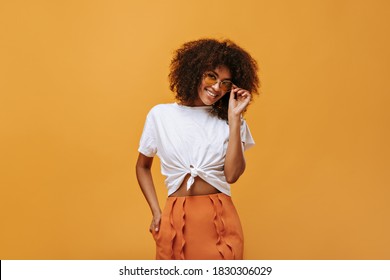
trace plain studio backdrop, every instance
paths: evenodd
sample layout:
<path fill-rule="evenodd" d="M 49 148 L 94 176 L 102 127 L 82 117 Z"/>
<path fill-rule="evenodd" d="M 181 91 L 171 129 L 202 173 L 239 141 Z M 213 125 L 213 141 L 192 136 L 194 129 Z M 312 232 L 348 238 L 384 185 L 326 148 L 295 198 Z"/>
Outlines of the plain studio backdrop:
<path fill-rule="evenodd" d="M 156 104 L 174 102 L 174 96 L 169 90 L 167 77 L 173 52 L 184 42 L 206 37 L 231 39 L 248 51 L 259 63 L 262 88 L 245 116 L 257 145 L 246 152 L 247 170 L 232 188 L 233 199 L 241 217 L 245 236 L 245 259 L 390 259 L 389 103 L 390 99 L 390 27 L 390 5 L 388 1 L 309 0 L 287 1 L 228 0 L 224 1 L 107 1 L 78 0 L 64 1 L 15 1 L 0 2 L 0 259 L 154 259 L 154 243 L 148 229 L 152 216 L 137 183 L 135 172 L 138 144 L 147 112 Z M 165 202 L 166 191 L 158 162 L 156 158 L 152 169 L 162 208 Z"/>

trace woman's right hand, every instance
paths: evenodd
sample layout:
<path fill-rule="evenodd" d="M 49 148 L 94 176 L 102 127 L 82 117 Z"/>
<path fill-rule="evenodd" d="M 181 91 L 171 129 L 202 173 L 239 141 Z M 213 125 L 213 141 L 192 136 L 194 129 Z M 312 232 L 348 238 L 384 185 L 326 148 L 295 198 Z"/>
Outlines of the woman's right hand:
<path fill-rule="evenodd" d="M 160 227 L 161 215 L 161 213 L 159 213 L 154 215 L 153 216 L 152 220 L 149 230 L 150 232 L 154 232 L 152 231 L 158 232 Z"/>
<path fill-rule="evenodd" d="M 159 231 L 161 215 L 161 209 L 159 205 L 158 200 L 153 182 L 152 174 L 151 173 L 151 169 L 153 161 L 153 157 L 148 157 L 139 152 L 139 154 L 136 165 L 136 173 L 138 182 L 145 197 L 150 207 L 153 217 L 152 221 L 150 225 L 149 230 L 151 233 Z"/>

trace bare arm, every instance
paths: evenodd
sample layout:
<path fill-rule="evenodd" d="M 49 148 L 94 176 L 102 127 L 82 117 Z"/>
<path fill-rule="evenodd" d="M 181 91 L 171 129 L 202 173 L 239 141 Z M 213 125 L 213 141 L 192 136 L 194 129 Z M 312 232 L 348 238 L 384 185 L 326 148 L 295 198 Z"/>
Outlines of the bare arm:
<path fill-rule="evenodd" d="M 148 203 L 152 213 L 153 217 L 152 222 L 150 226 L 150 231 L 154 230 L 157 231 L 159 230 L 160 221 L 161 217 L 161 210 L 156 193 L 151 172 L 151 169 L 153 161 L 153 157 L 148 157 L 140 153 L 139 154 L 138 159 L 136 165 L 136 174 L 139 185 Z"/>
<path fill-rule="evenodd" d="M 243 173 L 245 170 L 246 162 L 245 164 L 244 151 L 242 141 L 240 133 L 241 123 L 241 115 L 242 113 L 249 103 L 250 99 L 250 93 L 246 90 L 235 87 L 232 90 L 230 94 L 228 115 L 229 129 L 229 140 L 226 154 L 225 161 L 224 171 L 226 179 L 228 183 L 235 183 Z"/>

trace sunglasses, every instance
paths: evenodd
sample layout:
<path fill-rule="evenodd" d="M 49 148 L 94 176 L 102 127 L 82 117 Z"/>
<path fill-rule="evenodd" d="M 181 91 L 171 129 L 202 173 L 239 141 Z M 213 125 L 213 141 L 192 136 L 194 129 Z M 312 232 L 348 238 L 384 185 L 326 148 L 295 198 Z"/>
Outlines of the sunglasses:
<path fill-rule="evenodd" d="M 208 86 L 212 86 L 218 83 L 219 82 L 219 87 L 222 91 L 227 92 L 232 90 L 233 84 L 230 80 L 227 80 L 219 81 L 217 77 L 213 72 L 207 72 L 203 74 L 203 78 L 206 85 Z"/>

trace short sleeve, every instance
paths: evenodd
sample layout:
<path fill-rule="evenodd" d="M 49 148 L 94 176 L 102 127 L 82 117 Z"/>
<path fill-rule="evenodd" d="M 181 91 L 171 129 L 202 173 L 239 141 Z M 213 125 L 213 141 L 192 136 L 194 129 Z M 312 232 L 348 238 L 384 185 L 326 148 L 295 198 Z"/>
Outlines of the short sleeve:
<path fill-rule="evenodd" d="M 153 157 L 155 156 L 157 152 L 156 131 L 156 126 L 153 115 L 151 110 L 147 116 L 144 127 L 141 137 L 139 145 L 138 151 L 148 157 Z"/>
<path fill-rule="evenodd" d="M 243 142 L 244 146 L 244 150 L 246 150 L 250 148 L 255 145 L 255 143 L 248 126 L 245 120 L 243 119 L 242 118 L 240 130 L 241 134 L 241 141 Z"/>

